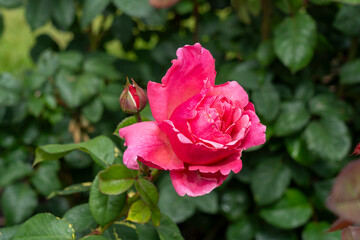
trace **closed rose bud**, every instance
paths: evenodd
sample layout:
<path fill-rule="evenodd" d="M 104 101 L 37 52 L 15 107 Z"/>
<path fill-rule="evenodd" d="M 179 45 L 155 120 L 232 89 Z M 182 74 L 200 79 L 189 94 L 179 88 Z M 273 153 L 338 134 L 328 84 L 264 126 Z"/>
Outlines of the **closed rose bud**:
<path fill-rule="evenodd" d="M 138 86 L 134 80 L 132 78 L 132 83 L 131 85 L 128 79 L 127 82 L 123 91 L 120 96 L 119 101 L 122 110 L 126 113 L 130 114 L 134 114 L 139 112 L 146 106 L 147 102 L 147 97 L 145 92 L 142 88 Z"/>

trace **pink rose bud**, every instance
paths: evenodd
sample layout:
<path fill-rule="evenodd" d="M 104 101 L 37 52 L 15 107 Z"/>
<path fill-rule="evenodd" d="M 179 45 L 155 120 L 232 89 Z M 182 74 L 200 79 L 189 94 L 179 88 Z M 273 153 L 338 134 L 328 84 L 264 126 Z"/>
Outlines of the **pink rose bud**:
<path fill-rule="evenodd" d="M 139 112 L 146 106 L 147 102 L 147 96 L 144 90 L 136 84 L 136 83 L 132 78 L 132 85 L 127 78 L 127 82 L 123 91 L 120 96 L 119 101 L 121 109 L 126 113 L 130 114 L 134 114 Z"/>

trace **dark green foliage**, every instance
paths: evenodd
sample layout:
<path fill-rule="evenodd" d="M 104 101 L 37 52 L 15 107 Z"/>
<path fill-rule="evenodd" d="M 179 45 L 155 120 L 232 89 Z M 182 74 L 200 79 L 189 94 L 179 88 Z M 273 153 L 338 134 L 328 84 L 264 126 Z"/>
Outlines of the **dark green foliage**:
<path fill-rule="evenodd" d="M 279 0 L 275 1 L 265 0 L 182 0 L 167 9 L 155 9 L 145 0 L 0 0 L 0 8 L 23 8 L 27 24 L 34 31 L 49 23 L 59 30 L 71 33 L 72 37 L 63 44 L 54 35 L 38 34 L 30 53 L 34 63 L 33 69 L 24 69 L 23 74 L 0 73 L 0 239 L 84 239 L 88 240 L 123 239 L 137 240 L 208 239 L 303 240 L 340 239 L 340 232 L 325 233 L 335 218 L 325 203 L 335 178 L 344 165 L 355 158 L 348 156 L 359 140 L 360 107 L 359 0 Z M 137 122 L 135 118 L 120 112 L 118 99 L 125 83 L 125 77 L 134 78 L 141 87 L 146 88 L 148 81 L 160 82 L 176 55 L 176 48 L 199 41 L 216 58 L 217 84 L 236 80 L 247 91 L 261 121 L 267 128 L 267 141 L 264 146 L 242 152 L 243 168 L 235 177 L 232 173 L 221 187 L 207 195 L 195 198 L 177 196 L 167 173 L 152 176 L 129 170 L 122 165 L 123 141 L 118 136 L 118 129 Z M 13 29 L 6 29 L 6 14 L 0 13 L 0 37 Z M 153 120 L 149 106 L 141 114 L 143 120 Z M 341 199 L 332 206 L 336 211 L 341 204 L 350 204 L 346 199 Z M 351 207 L 342 213 L 354 213 Z M 103 234 L 87 236 L 90 232 Z"/>

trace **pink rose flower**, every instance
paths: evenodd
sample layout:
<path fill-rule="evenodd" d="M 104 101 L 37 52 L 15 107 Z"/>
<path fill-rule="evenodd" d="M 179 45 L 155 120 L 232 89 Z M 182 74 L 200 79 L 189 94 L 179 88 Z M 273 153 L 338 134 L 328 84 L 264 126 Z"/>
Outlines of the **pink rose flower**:
<path fill-rule="evenodd" d="M 147 87 L 149 104 L 155 121 L 137 123 L 119 130 L 119 135 L 125 139 L 125 143 L 128 147 L 123 156 L 124 165 L 132 169 L 138 169 L 138 160 L 150 167 L 170 171 L 171 179 L 175 189 L 179 195 L 200 196 L 208 193 L 223 183 L 231 171 L 238 173 L 242 167 L 241 154 L 243 150 L 264 143 L 266 127 L 261 124 L 255 112 L 253 104 L 249 102 L 247 92 L 235 81 L 215 86 L 215 61 L 209 51 L 203 48 L 198 43 L 192 46 L 187 45 L 177 50 L 178 59 L 172 60 L 172 65 L 163 78 L 161 83 L 149 82 Z"/>

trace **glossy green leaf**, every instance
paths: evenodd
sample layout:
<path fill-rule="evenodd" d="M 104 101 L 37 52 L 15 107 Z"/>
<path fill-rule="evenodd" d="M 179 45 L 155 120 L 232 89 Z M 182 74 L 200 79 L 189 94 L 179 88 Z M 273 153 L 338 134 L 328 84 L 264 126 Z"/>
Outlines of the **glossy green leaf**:
<path fill-rule="evenodd" d="M 241 219 L 241 220 L 231 224 L 227 229 L 226 232 L 226 240 L 240 240 L 238 239 L 245 240 L 252 240 L 255 235 L 256 231 L 256 226 L 255 228 L 254 222 L 247 218 L 246 218 Z"/>
<path fill-rule="evenodd" d="M 195 197 L 191 198 L 191 199 L 195 204 L 197 208 L 198 209 L 203 212 L 210 214 L 214 214 L 218 212 L 219 204 L 219 200 L 218 193 L 215 191 L 213 191 L 203 196 Z"/>
<path fill-rule="evenodd" d="M 153 209 L 152 208 L 151 220 L 153 225 L 156 227 L 160 225 L 160 223 L 162 215 L 159 208 L 157 207 Z"/>
<path fill-rule="evenodd" d="M 301 136 L 297 137 L 287 138 L 285 141 L 286 148 L 289 154 L 294 160 L 300 164 L 305 166 L 309 166 L 311 165 L 317 160 L 315 155 L 309 150 L 303 136 Z"/>
<path fill-rule="evenodd" d="M 21 6 L 23 2 L 23 0 L 0 0 L 0 6 L 2 7 L 9 8 L 13 8 Z"/>
<path fill-rule="evenodd" d="M 335 95 L 331 94 L 320 94 L 312 98 L 309 103 L 310 111 L 314 114 L 320 116 L 325 117 L 329 115 L 335 116 L 344 121 L 346 121 L 350 119 L 353 115 L 353 110 L 350 104 L 342 100 L 338 99 Z"/>
<path fill-rule="evenodd" d="M 79 239 L 82 240 L 109 240 L 103 236 L 99 235 L 90 235 L 92 236 L 87 236 L 83 238 Z"/>
<path fill-rule="evenodd" d="M 339 231 L 328 233 L 330 232 L 325 232 L 330 228 L 330 224 L 326 222 L 310 222 L 309 225 L 308 223 L 302 233 L 302 239 L 305 240 L 337 240 L 341 239 L 341 232 Z"/>
<path fill-rule="evenodd" d="M 83 108 L 82 107 L 82 112 L 85 117 L 92 123 L 94 123 L 98 122 L 101 118 L 103 114 L 104 110 L 103 104 L 99 98 L 96 98 Z"/>
<path fill-rule="evenodd" d="M 240 190 L 229 190 L 224 192 L 221 197 L 220 208 L 220 209 L 230 221 L 235 221 L 240 219 L 246 215 L 246 211 L 249 209 L 251 202 L 249 194 L 243 190 L 238 189 Z"/>
<path fill-rule="evenodd" d="M 335 19 L 333 24 L 335 28 L 346 35 L 351 36 L 360 36 L 360 22 L 359 18 L 355 17 L 360 14 L 360 6 L 343 5 L 339 10 L 335 17 Z"/>
<path fill-rule="evenodd" d="M 291 103 L 287 103 L 283 104 L 282 109 L 275 123 L 274 128 L 274 134 L 278 136 L 287 136 L 292 134 L 300 130 L 306 125 L 310 118 L 310 115 L 304 103 L 302 102 L 289 102 Z"/>
<path fill-rule="evenodd" d="M 125 203 L 126 199 L 126 194 L 122 194 L 113 196 L 106 195 L 100 192 L 98 184 L 99 180 L 99 176 L 97 176 L 93 182 L 90 193 L 89 202 L 90 210 L 96 222 L 102 226 L 103 226 L 117 218 Z"/>
<path fill-rule="evenodd" d="M 112 165 L 105 170 L 100 173 L 99 176 L 99 190 L 103 193 L 109 195 L 117 195 L 126 191 L 133 185 L 139 173 L 139 171 L 133 170 L 128 169 L 126 166 L 118 164 L 114 165 Z"/>
<path fill-rule="evenodd" d="M 271 40 L 267 40 L 267 41 L 262 42 L 259 46 L 256 53 L 256 58 L 262 66 L 267 66 L 274 60 L 275 56 L 273 45 L 273 43 Z"/>
<path fill-rule="evenodd" d="M 277 27 L 274 33 L 275 34 L 274 43 L 275 52 L 283 64 L 289 68 L 292 72 L 296 72 L 301 69 L 305 67 L 310 61 L 313 55 L 314 48 L 316 43 L 316 23 L 309 14 L 303 13 L 299 13 L 293 17 L 289 17 L 282 21 Z"/>
<path fill-rule="evenodd" d="M 53 1 L 51 0 L 32 0 L 27 2 L 26 9 L 26 19 L 32 30 L 34 30 L 44 25 L 50 18 L 53 6 Z"/>
<path fill-rule="evenodd" d="M 141 200 L 138 200 L 131 205 L 128 213 L 127 220 L 137 223 L 144 223 L 149 221 L 151 217 L 151 212 L 150 208 L 146 203 L 144 200 L 140 199 Z"/>
<path fill-rule="evenodd" d="M 89 154 L 94 160 L 97 163 L 104 168 L 111 164 L 115 161 L 115 146 L 113 142 L 108 138 L 104 136 L 100 136 L 88 141 L 75 144 L 55 144 L 47 145 L 36 148 L 36 153 L 34 165 L 44 161 L 48 161 L 60 159 L 60 158 L 74 150 L 80 150 Z"/>
<path fill-rule="evenodd" d="M 147 224 L 136 224 L 136 228 L 138 235 L 138 239 L 141 240 L 160 240 L 157 232 L 155 227 L 150 223 L 145 223 Z"/>
<path fill-rule="evenodd" d="M 141 197 L 151 209 L 155 208 L 157 204 L 159 199 L 159 195 L 157 189 L 153 183 L 149 181 L 142 178 L 140 178 L 136 180 L 135 185 L 136 189 L 139 193 Z"/>
<path fill-rule="evenodd" d="M 53 192 L 47 197 L 48 199 L 52 198 L 56 196 L 68 195 L 76 193 L 86 192 L 90 191 L 91 185 L 93 183 L 89 182 L 84 182 L 86 183 L 75 184 L 67 187 L 61 190 L 58 190 Z"/>
<path fill-rule="evenodd" d="M 161 181 L 159 185 L 159 201 L 158 205 L 162 213 L 168 215 L 173 221 L 177 223 L 182 222 L 190 217 L 195 213 L 196 207 L 194 203 L 190 198 L 186 196 L 181 198 L 176 192 L 172 184 L 169 176 L 165 176 Z"/>
<path fill-rule="evenodd" d="M 0 239 L 3 240 L 11 240 L 13 236 L 19 230 L 20 226 L 14 226 L 10 227 L 0 228 Z"/>
<path fill-rule="evenodd" d="M 45 50 L 39 57 L 37 61 L 37 66 L 39 74 L 40 72 L 43 76 L 48 77 L 53 76 L 58 68 L 59 66 L 59 59 L 58 54 L 49 50 Z"/>
<path fill-rule="evenodd" d="M 83 59 L 83 57 L 81 53 L 76 51 L 66 51 L 59 53 L 59 62 L 61 66 L 66 68 L 72 71 L 76 71 L 80 70 Z"/>
<path fill-rule="evenodd" d="M 307 127 L 305 131 L 305 140 L 307 144 L 308 149 L 312 151 L 323 159 L 330 161 L 335 161 L 340 160 L 346 156 L 349 152 L 351 141 L 348 128 L 342 121 L 335 117 L 329 116 L 327 118 L 323 118 L 319 120 L 313 120 Z"/>
<path fill-rule="evenodd" d="M 84 2 L 83 9 L 83 13 L 82 17 L 80 21 L 80 24 L 83 29 L 89 25 L 93 19 L 104 11 L 106 7 L 110 2 L 110 0 L 85 0 Z"/>
<path fill-rule="evenodd" d="M 125 239 L 128 240 L 139 240 L 139 238 L 137 232 L 136 225 L 130 222 L 126 221 L 117 221 L 112 224 L 103 234 L 104 237 L 111 240 Z"/>
<path fill-rule="evenodd" d="M 352 61 L 350 61 L 343 65 L 340 72 L 340 81 L 342 84 L 346 84 L 350 85 L 352 84 L 356 84 L 360 82 L 360 59 Z"/>
<path fill-rule="evenodd" d="M 312 214 L 312 210 L 311 206 L 308 202 L 307 198 L 297 189 L 288 189 L 285 193 L 284 197 L 280 201 L 269 207 L 265 208 L 260 211 L 260 215 L 265 221 L 274 226 L 283 229 L 290 229 L 295 228 L 301 226 L 307 222 L 310 218 Z"/>
<path fill-rule="evenodd" d="M 79 76 L 76 76 L 62 69 L 55 77 L 55 83 L 59 91 L 61 97 L 65 102 L 68 106 L 73 108 L 78 107 L 83 104 L 97 93 L 98 93 L 101 82 L 101 79 L 94 75 L 90 74 L 83 74 Z"/>
<path fill-rule="evenodd" d="M 159 235 L 160 239 L 161 240 L 170 240 L 168 239 L 177 240 L 183 240 L 183 238 L 178 227 L 171 219 L 171 218 L 163 214 L 160 223 L 160 224 L 156 229 Z"/>
<path fill-rule="evenodd" d="M 77 237 L 82 237 L 88 234 L 94 229 L 96 228 L 97 224 L 93 218 L 90 211 L 89 204 L 85 203 L 87 204 L 84 204 L 78 205 L 70 209 L 64 214 L 63 219 L 72 225 Z"/>
<path fill-rule="evenodd" d="M 31 179 L 32 184 L 33 184 L 38 192 L 44 196 L 48 196 L 51 192 L 61 189 L 61 183 L 58 177 L 57 172 L 59 171 L 60 167 L 60 166 L 59 162 L 45 162 L 41 164 L 40 164 L 35 171 L 35 172 Z"/>
<path fill-rule="evenodd" d="M 6 187 L 1 197 L 1 204 L 6 221 L 6 225 L 10 226 L 11 225 L 18 224 L 22 222 L 26 219 L 31 216 L 37 206 L 38 202 L 37 201 L 37 197 L 35 192 L 32 188 L 27 185 L 23 183 L 18 183 Z"/>
<path fill-rule="evenodd" d="M 114 65 L 116 58 L 108 54 L 99 52 L 97 53 L 93 53 L 87 56 L 84 62 L 84 71 L 87 73 L 93 74 L 100 77 L 105 78 L 111 79 L 111 80 L 119 78 L 119 74 Z M 120 95 L 120 91 L 118 94 Z M 118 103 L 113 103 L 116 104 Z"/>
<path fill-rule="evenodd" d="M 257 73 L 258 64 L 254 61 L 249 61 L 234 65 L 236 66 L 227 65 L 230 67 L 229 72 L 227 77 L 223 79 L 219 79 L 223 81 L 218 83 L 224 83 L 228 81 L 236 81 L 242 86 L 246 89 L 249 89 L 254 90 L 259 88 L 260 77 L 258 71 Z"/>
<path fill-rule="evenodd" d="M 58 218 L 53 215 L 46 213 L 42 213 L 34 216 L 25 222 L 20 228 L 18 232 L 14 235 L 13 240 L 25 240 L 23 239 L 30 240 L 49 239 L 56 240 L 75 240 L 75 234 L 74 230 L 70 224 L 65 221 Z"/>
<path fill-rule="evenodd" d="M 75 4 L 74 0 L 62 0 L 60 1 L 55 1 L 54 3 L 54 7 L 52 13 L 52 15 L 57 24 L 63 28 L 64 29 L 68 29 L 71 25 L 73 22 L 75 18 L 76 9 L 75 8 Z"/>
<path fill-rule="evenodd" d="M 23 178 L 30 175 L 32 171 L 31 165 L 28 164 L 20 161 L 13 161 L 6 167 L 0 167 L 0 187 L 3 187 L 10 184 L 15 181 Z"/>
<path fill-rule="evenodd" d="M 128 15 L 134 17 L 139 17 L 137 18 L 145 17 L 149 16 L 152 12 L 152 8 L 147 0 L 112 0 L 116 7 L 127 14 Z"/>
<path fill-rule="evenodd" d="M 8 73 L 3 73 L 1 74 L 0 75 L 0 106 L 4 106 L 13 105 L 17 103 L 20 99 L 20 95 L 21 83 L 10 74 Z"/>
<path fill-rule="evenodd" d="M 277 0 L 276 2 L 276 6 L 281 9 L 284 13 L 289 14 L 291 14 L 298 11 L 298 10 L 302 5 L 302 0 L 291 0 L 293 1 L 285 0 Z"/>
<path fill-rule="evenodd" d="M 263 86 L 258 90 L 253 92 L 252 98 L 255 105 L 256 110 L 258 114 L 262 116 L 265 120 L 270 121 L 274 120 L 278 113 L 280 109 L 280 98 L 279 94 L 276 89 L 272 84 L 266 84 Z"/>
<path fill-rule="evenodd" d="M 131 117 L 124 118 L 117 126 L 113 134 L 117 136 L 119 136 L 119 130 L 124 127 L 129 126 L 135 123 L 137 123 L 137 121 L 135 117 L 133 116 L 129 116 Z"/>
<path fill-rule="evenodd" d="M 272 202 L 280 198 L 284 193 L 290 183 L 291 173 L 288 167 L 284 163 L 280 158 L 274 158 L 269 160 L 263 161 L 259 163 L 251 177 L 251 180 L 250 184 L 256 203 L 260 205 L 264 205 Z"/>

